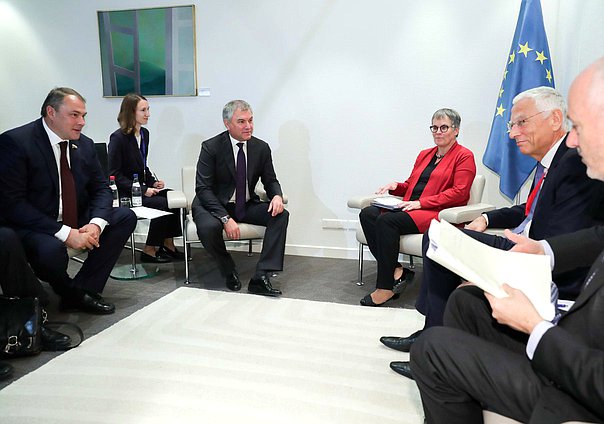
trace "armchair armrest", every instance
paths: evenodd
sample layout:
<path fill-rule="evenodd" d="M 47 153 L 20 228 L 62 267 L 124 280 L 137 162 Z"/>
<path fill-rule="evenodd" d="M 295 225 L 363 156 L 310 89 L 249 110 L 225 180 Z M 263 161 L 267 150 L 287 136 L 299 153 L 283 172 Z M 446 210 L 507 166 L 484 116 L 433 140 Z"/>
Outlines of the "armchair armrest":
<path fill-rule="evenodd" d="M 362 209 L 370 205 L 373 200 L 377 197 L 379 196 L 375 195 L 372 195 L 370 196 L 359 196 L 353 197 L 348 199 L 347 204 L 348 208 L 358 209 Z"/>
<path fill-rule="evenodd" d="M 189 204 L 188 205 L 187 199 L 184 192 L 176 190 L 172 190 L 167 192 L 167 196 L 168 208 L 173 209 L 188 208 Z"/>
<path fill-rule="evenodd" d="M 454 224 L 460 224 L 471 221 L 480 216 L 481 214 L 495 209 L 495 206 L 484 203 L 479 203 L 475 204 L 443 209 L 439 214 L 439 219 Z"/>
<path fill-rule="evenodd" d="M 257 186 L 255 191 L 256 193 L 259 197 L 261 201 L 269 202 L 268 196 L 266 192 L 263 188 Z M 284 204 L 288 204 L 288 198 L 286 194 L 282 195 L 283 202 Z"/>

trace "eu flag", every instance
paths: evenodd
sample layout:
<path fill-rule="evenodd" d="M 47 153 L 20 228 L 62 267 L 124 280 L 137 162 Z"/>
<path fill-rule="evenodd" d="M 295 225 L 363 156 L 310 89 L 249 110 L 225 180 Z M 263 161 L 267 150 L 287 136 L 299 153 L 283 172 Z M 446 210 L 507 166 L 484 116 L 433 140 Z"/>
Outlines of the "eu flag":
<path fill-rule="evenodd" d="M 495 113 L 488 142 L 483 158 L 483 164 L 500 176 L 499 190 L 510 199 L 515 197 L 537 163 L 533 158 L 523 155 L 519 150 L 513 140 L 509 138 L 507 124 L 510 120 L 513 98 L 519 93 L 538 86 L 545 86 L 554 87 L 554 80 L 548 44 L 545 31 L 540 0 L 522 0 L 519 16 L 512 44 L 503 76 L 503 80 L 498 95 Z"/>

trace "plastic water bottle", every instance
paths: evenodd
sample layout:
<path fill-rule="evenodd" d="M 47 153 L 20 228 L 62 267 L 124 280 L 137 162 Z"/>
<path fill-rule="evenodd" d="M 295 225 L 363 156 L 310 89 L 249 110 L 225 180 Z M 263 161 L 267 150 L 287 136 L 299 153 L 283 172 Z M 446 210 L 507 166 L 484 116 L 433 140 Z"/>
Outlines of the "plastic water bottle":
<path fill-rule="evenodd" d="M 138 179 L 138 174 L 134 174 L 133 178 L 132 191 L 132 205 L 133 207 L 137 207 L 142 206 L 142 191 L 141 186 Z"/>
<path fill-rule="evenodd" d="M 110 181 L 109 186 L 111 190 L 112 194 L 112 200 L 113 198 L 112 205 L 114 207 L 119 207 L 119 199 L 118 190 L 116 185 L 115 178 L 114 176 L 110 176 Z"/>

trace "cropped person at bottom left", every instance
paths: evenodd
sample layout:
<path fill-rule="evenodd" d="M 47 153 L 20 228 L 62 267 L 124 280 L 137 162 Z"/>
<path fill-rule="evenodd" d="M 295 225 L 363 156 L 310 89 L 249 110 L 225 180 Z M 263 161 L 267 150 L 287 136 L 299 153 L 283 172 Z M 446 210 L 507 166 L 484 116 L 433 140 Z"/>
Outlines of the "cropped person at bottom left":
<path fill-rule="evenodd" d="M 32 297 L 37 297 L 42 308 L 46 307 L 49 302 L 48 295 L 30 268 L 18 236 L 13 230 L 7 227 L 0 226 L 0 285 L 4 296 L 25 298 Z M 53 330 L 42 325 L 41 330 L 42 345 L 44 350 L 64 350 L 70 346 L 71 340 L 69 336 Z M 10 377 L 13 372 L 13 367 L 7 363 L 0 362 L 0 380 Z"/>

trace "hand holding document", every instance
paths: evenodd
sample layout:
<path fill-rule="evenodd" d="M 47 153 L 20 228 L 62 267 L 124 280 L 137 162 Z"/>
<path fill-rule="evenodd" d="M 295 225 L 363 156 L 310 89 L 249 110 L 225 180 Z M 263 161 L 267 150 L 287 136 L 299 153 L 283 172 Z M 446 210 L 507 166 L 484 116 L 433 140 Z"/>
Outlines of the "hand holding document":
<path fill-rule="evenodd" d="M 555 310 L 550 298 L 550 286 L 552 281 L 549 257 L 501 250 L 486 245 L 468 236 L 447 222 L 433 220 L 429 229 L 430 245 L 426 255 L 431 259 L 498 298 L 508 296 L 500 286 L 505 283 L 524 292 L 542 318 L 551 322 L 555 315 Z"/>
<path fill-rule="evenodd" d="M 378 197 L 374 199 L 371 203 L 371 205 L 381 208 L 391 210 L 396 210 L 400 208 L 399 204 L 403 201 L 401 198 L 393 196 L 384 196 L 382 197 Z"/>

